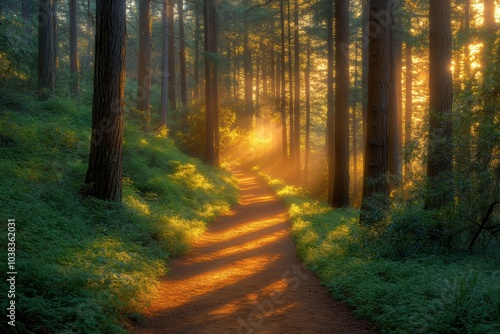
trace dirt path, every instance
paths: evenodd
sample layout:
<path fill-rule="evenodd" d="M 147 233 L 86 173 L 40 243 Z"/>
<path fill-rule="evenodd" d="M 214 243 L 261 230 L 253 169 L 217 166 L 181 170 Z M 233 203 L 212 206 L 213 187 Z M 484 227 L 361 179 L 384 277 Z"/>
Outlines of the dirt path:
<path fill-rule="evenodd" d="M 295 253 L 295 249 L 289 233 L 289 226 L 286 208 L 269 187 L 253 173 L 235 172 L 241 190 L 239 204 L 227 215 L 219 218 L 193 247 L 193 251 L 172 263 L 171 274 L 162 281 L 158 294 L 145 319 L 145 326 L 137 329 L 135 333 L 208 334 L 271 334 L 374 333 L 367 323 L 355 319 L 348 307 L 333 300 L 310 271 L 303 268 Z"/>

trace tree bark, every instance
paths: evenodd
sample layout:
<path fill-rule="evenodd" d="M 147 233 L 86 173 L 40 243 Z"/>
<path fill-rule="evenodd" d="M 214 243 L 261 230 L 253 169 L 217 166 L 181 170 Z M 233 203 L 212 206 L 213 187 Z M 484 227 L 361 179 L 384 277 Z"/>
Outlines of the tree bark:
<path fill-rule="evenodd" d="M 145 116 L 145 122 L 144 127 L 145 131 L 149 131 L 150 125 L 150 116 L 151 76 L 151 48 L 152 50 L 151 37 L 152 30 L 151 21 L 151 4 L 150 0 L 139 0 L 139 39 L 138 72 L 137 108 L 140 111 L 144 112 Z"/>
<path fill-rule="evenodd" d="M 448 184 L 451 178 L 453 163 L 451 114 L 452 108 L 451 37 L 451 0 L 430 1 L 429 21 L 430 25 L 429 36 L 430 47 L 429 84 L 429 138 L 427 171 L 429 191 L 426 201 L 426 209 L 437 209 L 451 202 L 453 197 Z"/>
<path fill-rule="evenodd" d="M 299 27 L 299 9 L 298 0 L 295 0 L 294 5 L 294 91 L 294 109 L 293 107 L 294 116 L 294 176 L 297 180 L 295 181 L 300 182 L 301 170 L 300 141 L 300 105 L 301 101 L 300 96 L 300 50 Z"/>
<path fill-rule="evenodd" d="M 289 170 L 292 175 L 292 179 L 294 178 L 295 164 L 296 160 L 295 155 L 295 132 L 294 111 L 294 107 L 293 74 L 292 46 L 291 33 L 291 4 L 290 0 L 287 0 L 287 39 L 288 47 L 287 51 L 288 55 L 288 71 L 289 93 L 289 103 L 288 101 L 289 112 Z"/>
<path fill-rule="evenodd" d="M 305 103 L 306 113 L 305 136 L 305 146 L 304 169 L 304 175 L 303 180 L 306 187 L 308 186 L 309 181 L 310 149 L 310 128 L 311 124 L 310 115 L 310 79 L 311 65 L 310 42 L 308 42 L 307 46 L 305 78 L 304 77 L 305 85 Z"/>
<path fill-rule="evenodd" d="M 216 0 L 204 0 L 204 20 L 205 42 L 205 90 L 206 112 L 206 131 L 205 160 L 209 165 L 218 166 L 219 162 L 218 152 L 219 148 L 218 137 L 218 94 L 217 71 L 217 63 L 215 57 L 217 50 L 217 19 Z"/>
<path fill-rule="evenodd" d="M 333 88 L 334 84 L 334 79 L 333 75 L 334 67 L 334 49 L 333 51 L 334 41 L 333 8 L 334 4 L 333 0 L 330 0 L 327 17 L 327 125 L 326 142 L 328 166 L 328 179 L 327 183 L 328 193 L 328 203 L 332 204 L 333 202 L 334 176 L 335 152 L 334 142 L 335 144 L 334 135 L 334 92 Z"/>
<path fill-rule="evenodd" d="M 406 42 L 405 59 L 406 74 L 405 77 L 405 132 L 405 145 L 407 146 L 411 143 L 412 139 L 412 116 L 413 94 L 413 73 L 412 44 L 408 41 Z M 411 163 L 407 162 L 405 165 L 405 176 L 406 180 L 410 180 L 412 175 L 412 170 Z"/>
<path fill-rule="evenodd" d="M 180 84 L 181 102 L 185 105 L 187 105 L 187 89 L 186 58 L 185 45 L 184 22 L 184 0 L 178 0 L 178 9 L 179 31 L 179 49 L 180 71 Z"/>
<path fill-rule="evenodd" d="M 177 105 L 176 94 L 176 83 L 175 60 L 175 38 L 174 15 L 174 0 L 168 0 L 168 10 L 169 40 L 168 47 L 169 45 L 168 66 L 169 79 L 168 82 L 168 95 L 169 105 L 172 110 L 176 110 Z"/>
<path fill-rule="evenodd" d="M 77 20 L 77 0 L 70 0 L 69 5 L 69 15 L 70 21 L 69 34 L 70 44 L 70 76 L 71 92 L 73 96 L 79 96 L 79 74 L 78 53 Z"/>
<path fill-rule="evenodd" d="M 369 49 L 369 39 L 370 29 L 369 22 L 370 0 L 363 0 L 362 15 L 362 75 L 361 83 L 362 97 L 361 96 L 362 104 L 362 109 L 363 131 L 363 148 L 366 144 L 366 135 L 367 130 L 366 128 L 367 118 L 368 86 L 368 71 Z"/>
<path fill-rule="evenodd" d="M 55 86 L 55 75 L 54 34 L 53 30 L 54 26 L 53 19 L 54 21 L 53 0 L 39 0 L 39 14 L 38 18 L 39 26 L 38 57 L 38 89 L 40 97 L 47 98 L 54 93 Z"/>
<path fill-rule="evenodd" d="M 391 26 L 394 1 L 390 0 L 370 0 L 370 26 L 379 28 L 372 31 L 369 37 L 368 95 L 365 150 L 364 167 L 364 177 L 360 223 L 366 225 L 374 224 L 382 220 L 389 203 L 389 187 L 387 175 L 388 169 L 388 126 L 390 91 L 391 56 Z"/>
<path fill-rule="evenodd" d="M 194 90 L 193 95 L 194 99 L 199 98 L 200 94 L 200 45 L 201 33 L 200 4 L 200 0 L 195 0 L 195 24 L 194 47 Z"/>
<path fill-rule="evenodd" d="M 253 85 L 252 62 L 252 52 L 250 48 L 249 41 L 249 25 L 247 19 L 244 19 L 244 52 L 243 50 L 244 58 L 243 63 L 244 69 L 244 85 L 245 99 L 247 117 L 251 115 L 253 108 Z"/>
<path fill-rule="evenodd" d="M 89 162 L 85 183 L 88 187 L 88 194 L 102 200 L 121 201 L 122 191 L 122 173 L 123 119 L 125 72 L 126 38 L 126 0 L 101 0 L 97 2 L 94 82 L 94 93 L 92 115 L 92 129 Z"/>
<path fill-rule="evenodd" d="M 169 80 L 169 25 L 168 23 L 169 19 L 168 14 L 169 16 L 169 3 L 168 5 L 169 0 L 163 0 L 162 13 L 162 70 L 161 91 L 160 114 L 160 126 L 167 127 L 167 119 L 169 104 L 168 94 Z M 196 92 L 196 86 L 195 89 Z"/>
<path fill-rule="evenodd" d="M 389 172 L 394 179 L 396 180 L 401 178 L 402 170 L 401 156 L 402 142 L 401 134 L 402 132 L 401 125 L 402 127 L 402 104 L 401 106 L 402 100 L 402 42 L 402 20 L 399 15 L 394 20 L 394 28 L 392 32 L 391 45 L 392 43 L 391 62 L 391 91 L 389 117 Z M 402 0 L 398 0 L 398 4 L 403 2 Z"/>
<path fill-rule="evenodd" d="M 30 19 L 30 1 L 28 0 L 22 0 L 22 17 L 25 23 L 29 23 Z"/>
<path fill-rule="evenodd" d="M 349 122 L 349 0 L 335 0 L 335 49 L 336 53 L 335 100 L 335 160 L 333 189 L 333 193 L 331 205 L 335 208 L 346 207 L 349 205 Z"/>
<path fill-rule="evenodd" d="M 280 16 L 281 38 L 281 51 L 280 68 L 279 66 L 281 77 L 281 115 L 282 137 L 282 159 L 283 167 L 287 167 L 286 166 L 288 159 L 287 129 L 286 122 L 286 110 L 285 71 L 285 43 L 284 4 L 284 0 L 280 0 Z"/>

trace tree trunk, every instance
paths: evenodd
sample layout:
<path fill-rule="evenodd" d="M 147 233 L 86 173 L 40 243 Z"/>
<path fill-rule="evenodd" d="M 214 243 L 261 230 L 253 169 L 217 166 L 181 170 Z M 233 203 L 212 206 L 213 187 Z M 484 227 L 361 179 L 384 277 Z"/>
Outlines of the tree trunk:
<path fill-rule="evenodd" d="M 52 31 L 53 35 L 53 44 L 54 52 L 53 50 L 54 58 L 53 57 L 54 65 L 55 76 L 57 76 L 58 66 L 59 65 L 58 60 L 59 47 L 58 42 L 58 38 L 59 34 L 58 29 L 58 19 L 57 15 L 58 7 L 58 0 L 53 0 L 53 18 L 52 23 L 53 21 L 53 27 Z"/>
<path fill-rule="evenodd" d="M 412 139 L 412 116 L 413 94 L 413 73 L 412 44 L 408 41 L 406 42 L 405 59 L 406 74 L 405 77 L 406 82 L 405 85 L 405 144 L 407 146 L 411 143 Z M 405 179 L 410 180 L 412 176 L 412 170 L 411 163 L 406 162 L 405 167 Z"/>
<path fill-rule="evenodd" d="M 268 63 L 266 55 L 267 49 L 268 48 L 263 46 L 265 45 L 261 42 L 260 48 L 260 52 L 262 60 L 261 62 L 262 74 L 262 79 L 261 77 L 262 85 L 262 91 L 263 95 L 267 96 L 269 91 L 268 88 Z"/>
<path fill-rule="evenodd" d="M 150 111 L 151 71 L 151 51 L 152 47 L 151 42 L 151 10 L 150 8 L 151 4 L 150 0 L 139 0 L 139 39 L 138 72 L 137 109 L 145 113 L 145 119 L 144 130 L 149 132 L 150 124 Z"/>
<path fill-rule="evenodd" d="M 281 61 L 280 65 L 281 83 L 281 115 L 282 137 L 282 157 L 283 167 L 285 167 L 288 160 L 287 139 L 286 114 L 286 102 L 285 79 L 285 41 L 284 8 L 284 0 L 280 0 L 280 15 L 281 37 Z"/>
<path fill-rule="evenodd" d="M 258 53 L 256 56 L 256 69 L 255 88 L 255 103 L 257 108 L 259 108 L 260 102 L 260 79 L 261 81 L 260 74 L 261 67 L 260 60 L 260 56 Z"/>
<path fill-rule="evenodd" d="M 335 153 L 334 186 L 331 206 L 335 208 L 346 207 L 349 205 L 349 104 L 349 0 L 335 0 L 335 48 L 336 52 L 335 101 Z"/>
<path fill-rule="evenodd" d="M 243 50 L 244 56 L 244 82 L 245 100 L 247 117 L 251 115 L 253 108 L 253 86 L 252 63 L 252 52 L 250 48 L 249 41 L 249 28 L 247 20 L 245 18 L 244 23 L 244 52 Z"/>
<path fill-rule="evenodd" d="M 334 79 L 333 75 L 334 67 L 334 52 L 333 48 L 334 44 L 333 9 L 334 4 L 333 0 L 329 0 L 329 7 L 327 17 L 327 125 L 326 142 L 328 166 L 328 178 L 327 182 L 328 194 L 328 203 L 333 204 L 334 176 L 335 152 L 334 141 L 334 92 L 333 88 L 334 84 Z"/>
<path fill-rule="evenodd" d="M 29 23 L 30 19 L 30 1 L 28 0 L 22 0 L 22 17 L 25 23 Z"/>
<path fill-rule="evenodd" d="M 390 99 L 389 122 L 389 172 L 394 179 L 397 180 L 401 178 L 402 169 L 401 156 L 400 154 L 402 146 L 401 132 L 402 116 L 401 110 L 402 94 L 402 36 L 402 20 L 399 15 L 394 21 L 395 22 L 391 40 L 392 47 L 391 58 L 391 94 Z M 399 4 L 403 0 L 397 0 Z"/>
<path fill-rule="evenodd" d="M 270 49 L 270 74 L 269 72 L 270 78 L 270 83 L 271 95 L 273 102 L 277 98 L 276 89 L 276 82 L 275 63 L 275 59 L 276 55 L 275 54 L 275 50 L 274 46 L 271 46 Z"/>
<path fill-rule="evenodd" d="M 370 225 L 380 221 L 384 218 L 384 214 L 389 204 L 389 186 L 387 177 L 388 167 L 388 120 L 389 114 L 391 59 L 391 37 L 392 7 L 395 3 L 391 0 L 370 0 L 370 26 L 379 27 L 377 31 L 370 34 L 369 39 L 368 94 L 365 153 L 364 164 L 364 177 L 360 223 L 366 225 Z"/>
<path fill-rule="evenodd" d="M 427 171 L 429 191 L 426 201 L 426 209 L 437 209 L 451 202 L 454 195 L 448 183 L 452 180 L 451 176 L 453 164 L 452 143 L 452 126 L 451 122 L 452 100 L 451 45 L 451 0 L 430 1 L 429 22 L 430 26 L 429 35 L 430 48 L 429 53 L 430 60 L 429 71 L 429 138 Z"/>
<path fill-rule="evenodd" d="M 187 105 L 187 86 L 186 63 L 185 41 L 184 26 L 184 0 L 178 0 L 178 9 L 179 31 L 179 47 L 180 69 L 180 84 L 181 102 L 185 105 Z"/>
<path fill-rule="evenodd" d="M 169 78 L 169 25 L 168 23 L 169 19 L 168 15 L 169 15 L 168 5 L 169 0 L 163 0 L 162 13 L 162 70 L 161 91 L 160 114 L 160 126 L 167 127 L 167 119 L 169 104 L 168 96 Z M 197 89 L 195 86 L 195 91 Z"/>
<path fill-rule="evenodd" d="M 70 78 L 71 92 L 73 96 L 79 96 L 79 75 L 78 52 L 77 25 L 77 0 L 70 0 L 69 5 L 69 15 L 70 21 L 69 34 L 70 44 Z"/>
<path fill-rule="evenodd" d="M 215 166 L 219 165 L 218 152 L 219 147 L 218 140 L 218 94 L 217 71 L 217 64 L 214 56 L 217 52 L 217 13 L 215 0 L 204 0 L 204 20 L 205 42 L 205 90 L 206 112 L 206 138 L 205 161 L 209 164 Z"/>
<path fill-rule="evenodd" d="M 121 201 L 122 191 L 122 169 L 123 121 L 125 74 L 126 36 L 126 0 L 102 0 L 97 2 L 97 14 L 94 80 L 94 93 L 92 115 L 92 129 L 89 162 L 85 183 L 88 187 L 88 194 L 103 200 L 116 201 Z"/>
<path fill-rule="evenodd" d="M 39 0 L 39 22 L 38 61 L 38 89 L 40 97 L 47 98 L 54 93 L 55 86 L 55 74 L 54 35 L 53 30 L 54 26 L 53 19 L 53 0 Z"/>
<path fill-rule="evenodd" d="M 201 33 L 200 4 L 200 0 L 195 0 L 195 20 L 194 51 L 194 90 L 193 95 L 194 99 L 199 98 L 200 92 L 200 45 Z"/>
<path fill-rule="evenodd" d="M 292 52 L 291 29 L 291 5 L 290 0 L 287 0 L 287 27 L 288 59 L 288 71 L 289 93 L 289 101 L 288 103 L 289 111 L 289 170 L 292 174 L 292 178 L 294 177 L 295 165 L 296 160 L 295 157 L 295 132 L 294 128 L 295 124 L 294 119 L 294 105 L 293 101 L 294 97 L 293 86 L 293 73 Z"/>
<path fill-rule="evenodd" d="M 367 107 L 368 99 L 368 78 L 369 44 L 370 28 L 369 24 L 370 4 L 370 0 L 363 0 L 362 15 L 362 77 L 361 81 L 362 99 L 362 109 L 363 131 L 363 148 L 366 144 L 366 136 L 367 130 L 366 126 L 367 122 L 367 115 L 368 111 Z"/>
<path fill-rule="evenodd" d="M 353 198 L 356 199 L 358 192 L 358 133 L 357 106 L 358 102 L 357 97 L 351 99 L 352 103 L 352 136 L 353 140 L 352 145 L 353 172 Z M 353 87 L 358 87 L 359 66 L 358 65 L 358 39 L 356 39 L 355 49 L 354 74 Z"/>
<path fill-rule="evenodd" d="M 169 105 L 172 110 L 175 110 L 177 105 L 176 96 L 176 83 L 175 60 L 175 38 L 174 15 L 174 0 L 168 0 L 168 10 L 169 40 L 168 44 L 169 48 L 168 62 L 168 71 L 169 75 L 168 86 L 168 95 Z"/>
<path fill-rule="evenodd" d="M 306 113 L 305 136 L 305 146 L 304 169 L 304 174 L 303 181 L 304 179 L 304 184 L 307 188 L 309 181 L 310 149 L 310 127 L 311 123 L 310 118 L 310 77 L 311 67 L 310 44 L 308 41 L 306 58 L 307 56 L 305 75 L 304 82 L 305 80 L 305 101 Z"/>
<path fill-rule="evenodd" d="M 293 107 L 294 115 L 294 177 L 299 184 L 300 182 L 301 169 L 300 144 L 300 72 L 300 51 L 299 28 L 299 9 L 298 0 L 295 0 L 294 5 L 294 77 L 295 81 L 294 86 L 295 91 L 294 94 L 294 109 Z"/>

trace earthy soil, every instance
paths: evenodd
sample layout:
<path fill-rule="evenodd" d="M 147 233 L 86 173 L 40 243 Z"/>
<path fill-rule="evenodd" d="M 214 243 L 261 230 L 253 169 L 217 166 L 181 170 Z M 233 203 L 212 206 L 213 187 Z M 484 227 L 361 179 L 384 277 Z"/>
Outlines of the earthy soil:
<path fill-rule="evenodd" d="M 235 172 L 240 188 L 240 203 L 228 214 L 217 219 L 197 242 L 189 254 L 174 261 L 171 266 L 171 273 L 163 279 L 157 295 L 145 318 L 145 324 L 136 328 L 134 333 L 209 334 L 269 334 L 376 333 L 371 325 L 355 318 L 347 305 L 334 300 L 311 272 L 303 267 L 297 256 L 291 236 L 286 207 L 274 194 L 264 181 L 253 173 Z"/>

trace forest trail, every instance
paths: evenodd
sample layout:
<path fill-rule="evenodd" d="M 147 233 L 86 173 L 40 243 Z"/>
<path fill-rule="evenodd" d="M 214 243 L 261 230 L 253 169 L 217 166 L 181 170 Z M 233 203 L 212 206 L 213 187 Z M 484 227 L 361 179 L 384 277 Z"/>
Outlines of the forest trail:
<path fill-rule="evenodd" d="M 135 329 L 134 333 L 207 334 L 269 334 L 376 333 L 367 323 L 356 319 L 346 305 L 333 300 L 325 289 L 311 272 L 303 267 L 297 256 L 291 236 L 286 207 L 274 194 L 273 190 L 255 174 L 239 171 L 234 173 L 240 188 L 239 204 L 228 214 L 219 218 L 211 224 L 208 231 L 198 240 L 189 254 L 173 261 L 170 274 L 163 279 L 157 295 L 145 317 L 145 325 Z"/>

